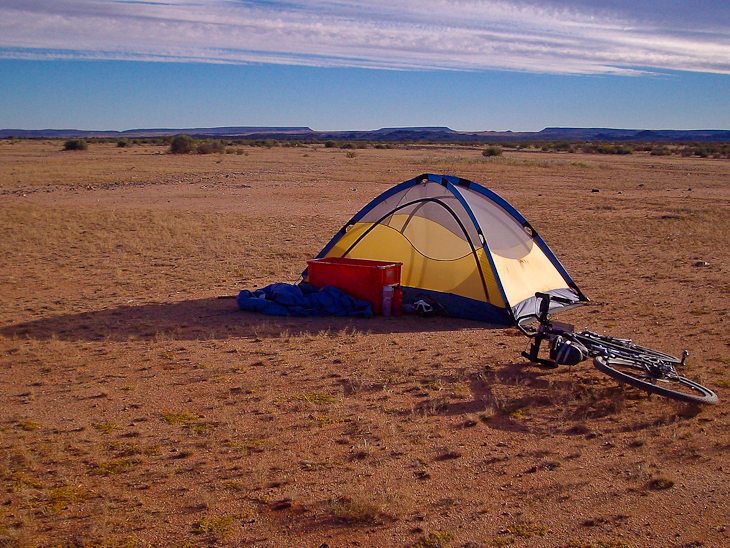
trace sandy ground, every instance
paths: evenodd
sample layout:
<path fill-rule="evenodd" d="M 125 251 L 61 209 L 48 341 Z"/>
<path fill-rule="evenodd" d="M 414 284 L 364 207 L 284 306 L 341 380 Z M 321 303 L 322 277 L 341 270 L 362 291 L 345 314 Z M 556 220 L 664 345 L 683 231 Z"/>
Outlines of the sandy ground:
<path fill-rule="evenodd" d="M 357 151 L 353 159 L 337 148 L 241 148 L 242 154 L 177 157 L 156 146 L 93 145 L 85 152 L 60 152 L 60 142 L 0 142 L 0 486 L 0 546 L 56 545 L 457 546 L 730 546 L 730 414 L 730 345 L 728 307 L 730 260 L 730 160 L 510 152 L 492 160 L 464 147 Z M 686 374 L 717 390 L 721 404 L 707 409 L 680 404 L 619 385 L 586 363 L 554 370 L 527 367 L 519 356 L 527 341 L 516 330 L 445 318 L 277 319 L 237 312 L 232 300 L 217 297 L 276 281 L 294 281 L 306 264 L 353 213 L 388 187 L 423 172 L 455 174 L 485 184 L 513 203 L 538 230 L 592 302 L 560 317 L 582 327 L 624 336 L 675 354 L 686 348 L 692 352 Z"/>

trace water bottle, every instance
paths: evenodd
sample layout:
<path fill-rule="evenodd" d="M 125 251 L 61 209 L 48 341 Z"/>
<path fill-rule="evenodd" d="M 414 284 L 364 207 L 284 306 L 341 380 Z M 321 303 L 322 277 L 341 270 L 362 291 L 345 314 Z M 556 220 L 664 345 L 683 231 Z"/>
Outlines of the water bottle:
<path fill-rule="evenodd" d="M 384 285 L 382 292 L 382 316 L 390 316 L 392 308 L 392 301 L 394 290 L 393 285 Z"/>
<path fill-rule="evenodd" d="M 391 310 L 393 316 L 401 316 L 403 311 L 403 288 L 399 285 L 395 285 L 393 295 L 392 297 Z"/>

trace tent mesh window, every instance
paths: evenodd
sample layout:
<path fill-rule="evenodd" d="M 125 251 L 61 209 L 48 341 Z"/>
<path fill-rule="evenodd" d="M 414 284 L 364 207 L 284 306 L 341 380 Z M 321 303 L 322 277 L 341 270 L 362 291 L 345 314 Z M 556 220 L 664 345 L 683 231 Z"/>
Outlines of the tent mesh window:
<path fill-rule="evenodd" d="M 455 196 L 440 185 L 432 183 L 415 186 L 394 195 L 380 203 L 361 219 L 361 223 L 376 224 L 387 227 L 399 233 L 408 240 L 415 250 L 426 258 L 442 261 L 457 260 L 471 254 L 482 245 L 473 224 L 463 206 Z M 348 251 L 353 252 L 359 242 Z"/>

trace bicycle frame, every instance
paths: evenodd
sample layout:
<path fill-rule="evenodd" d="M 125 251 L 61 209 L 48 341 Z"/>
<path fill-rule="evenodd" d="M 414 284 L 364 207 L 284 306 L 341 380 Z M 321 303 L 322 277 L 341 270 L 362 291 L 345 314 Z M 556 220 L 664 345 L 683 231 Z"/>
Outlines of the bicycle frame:
<path fill-rule="evenodd" d="M 529 352 L 523 352 L 522 356 L 534 363 L 555 369 L 558 365 L 553 359 L 540 358 L 539 353 L 543 341 L 551 341 L 559 336 L 581 343 L 588 351 L 589 357 L 603 356 L 622 357 L 626 356 L 632 346 L 632 341 L 628 339 L 618 339 L 611 337 L 606 337 L 587 331 L 576 333 L 572 325 L 560 322 L 552 321 L 549 316 L 549 310 L 550 300 L 558 300 L 562 302 L 562 298 L 543 293 L 536 293 L 536 297 L 541 300 L 538 314 L 522 317 L 517 327 L 527 336 L 533 339 Z M 684 366 L 688 353 L 685 349 L 680 360 L 670 356 L 651 351 L 651 355 L 645 355 L 639 362 L 649 375 L 657 379 L 679 377 L 675 365 Z M 532 333 L 520 322 L 532 318 L 537 319 L 538 323 L 537 329 Z M 635 353 L 631 353 L 631 357 L 636 359 Z"/>

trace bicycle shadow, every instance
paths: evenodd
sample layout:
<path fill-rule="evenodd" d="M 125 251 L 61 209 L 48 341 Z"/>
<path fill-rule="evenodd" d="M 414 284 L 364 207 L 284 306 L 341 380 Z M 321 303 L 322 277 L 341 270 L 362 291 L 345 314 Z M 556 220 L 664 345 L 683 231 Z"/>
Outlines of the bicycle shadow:
<path fill-rule="evenodd" d="M 69 341 L 106 341 L 151 340 L 157 338 L 169 338 L 177 340 L 201 340 L 239 338 L 274 338 L 282 335 L 336 333 L 345 331 L 383 334 L 388 333 L 413 333 L 462 330 L 467 329 L 504 329 L 503 326 L 453 318 L 437 317 L 424 318 L 415 316 L 360 318 L 346 317 L 277 317 L 239 311 L 234 299 L 206 298 L 168 303 L 150 303 L 48 317 L 0 327 L 0 334 L 5 336 L 46 340 L 53 338 Z"/>
<path fill-rule="evenodd" d="M 489 428 L 516 433 L 592 435 L 592 429 L 600 425 L 604 431 L 631 432 L 654 429 L 666 424 L 690 420 L 702 410 L 695 403 L 669 402 L 661 398 L 649 396 L 643 391 L 618 383 L 590 369 L 577 371 L 569 368 L 547 369 L 521 362 L 505 362 L 487 366 L 467 377 L 472 400 L 441 405 L 434 414 L 445 416 L 474 416 Z M 643 414 L 631 405 L 643 404 Z M 663 409 L 657 410 L 652 401 L 657 401 Z M 455 382 L 450 377 L 443 377 L 442 381 Z M 673 406 L 668 414 L 665 407 L 668 403 Z M 434 407 L 430 402 L 424 402 L 425 406 Z M 627 414 L 627 409 L 634 409 L 633 413 Z"/>

